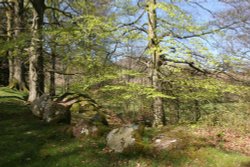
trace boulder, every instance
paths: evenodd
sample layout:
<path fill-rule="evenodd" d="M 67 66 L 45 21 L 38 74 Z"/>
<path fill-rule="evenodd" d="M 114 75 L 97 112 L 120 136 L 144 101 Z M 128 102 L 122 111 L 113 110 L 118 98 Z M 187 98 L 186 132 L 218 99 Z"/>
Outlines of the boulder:
<path fill-rule="evenodd" d="M 97 136 L 100 130 L 98 127 L 99 126 L 93 125 L 92 125 L 83 121 L 79 122 L 73 126 L 72 132 L 73 130 L 73 136 L 79 138 L 79 137 L 90 136 Z"/>
<path fill-rule="evenodd" d="M 34 101 L 31 105 L 31 109 L 33 114 L 48 123 L 59 122 L 66 122 L 71 124 L 74 136 L 79 137 L 88 135 L 94 133 L 95 129 L 102 129 L 106 132 L 108 126 L 117 127 L 130 123 L 129 121 L 125 119 L 123 115 L 114 113 L 114 112 L 104 109 L 95 102 L 91 97 L 86 94 L 78 93 L 66 93 L 54 100 L 49 96 L 45 94 L 40 97 Z"/>
<path fill-rule="evenodd" d="M 68 123 L 70 122 L 70 112 L 63 106 L 51 100 L 53 99 L 48 95 L 44 94 L 38 98 L 31 103 L 31 110 L 34 115 L 42 119 L 48 123 L 56 122 L 60 122 L 62 121 Z"/>
<path fill-rule="evenodd" d="M 66 109 L 67 108 L 62 105 L 58 104 L 57 103 L 52 101 L 53 100 L 49 100 L 46 105 L 44 109 L 43 120 L 47 122 L 48 123 L 57 122 L 61 122 L 70 123 L 70 111 Z"/>
<path fill-rule="evenodd" d="M 180 139 L 178 138 L 171 137 L 164 134 L 160 135 L 156 136 L 158 137 L 153 138 L 153 142 L 152 144 L 155 149 L 159 151 L 161 150 L 165 150 L 169 151 L 179 146 L 180 144 Z"/>
<path fill-rule="evenodd" d="M 43 95 L 36 99 L 31 103 L 31 110 L 34 115 L 42 119 L 43 117 L 44 110 L 46 106 L 48 101 L 50 100 L 50 96 L 49 96 L 45 94 L 43 94 Z"/>
<path fill-rule="evenodd" d="M 71 115 L 71 121 L 73 136 L 78 137 L 76 138 L 87 136 L 95 136 L 103 133 L 103 131 L 106 131 L 108 124 L 106 117 L 106 115 L 98 104 L 91 97 L 86 94 L 78 93 L 65 93 L 65 94 L 61 96 L 55 100 L 58 104 L 62 105 L 70 111 Z"/>
<path fill-rule="evenodd" d="M 137 125 L 129 125 L 118 128 L 111 130 L 107 136 L 106 141 L 107 139 L 107 147 L 111 150 L 115 152 L 120 153 L 124 151 L 124 150 L 133 146 L 140 142 L 141 138 L 140 127 Z"/>

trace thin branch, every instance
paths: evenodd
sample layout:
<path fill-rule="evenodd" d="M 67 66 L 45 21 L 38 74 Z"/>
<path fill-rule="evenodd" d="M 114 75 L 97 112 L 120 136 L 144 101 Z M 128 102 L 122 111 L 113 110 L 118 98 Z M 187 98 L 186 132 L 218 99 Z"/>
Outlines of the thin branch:
<path fill-rule="evenodd" d="M 204 10 L 211 14 L 213 17 L 216 17 L 214 13 L 210 10 L 199 3 L 197 2 L 189 2 L 192 3 Z"/>
<path fill-rule="evenodd" d="M 143 16 L 146 12 L 147 11 L 143 11 L 141 14 L 140 16 L 139 14 L 139 17 L 133 21 L 129 23 L 125 23 L 119 26 L 118 25 L 118 29 L 124 27 L 133 25 L 137 23 Z"/>
<path fill-rule="evenodd" d="M 203 32 L 195 34 L 188 35 L 184 36 L 180 36 L 176 34 L 172 34 L 174 38 L 175 37 L 179 39 L 186 39 L 196 37 L 200 37 L 205 35 L 212 34 L 216 32 L 218 32 L 222 30 L 228 29 L 229 28 L 233 25 L 240 23 L 238 22 L 234 22 L 230 24 L 225 26 L 219 27 L 219 28 L 208 31 Z"/>
<path fill-rule="evenodd" d="M 52 70 L 48 69 L 50 70 L 46 70 L 46 72 L 52 73 L 51 72 L 61 75 L 81 75 L 85 73 L 66 73 L 62 71 Z"/>
<path fill-rule="evenodd" d="M 68 12 L 66 12 L 57 8 L 49 6 L 46 6 L 46 9 L 48 9 L 56 11 L 63 14 L 64 15 L 70 18 L 73 18 L 72 14 Z"/>
<path fill-rule="evenodd" d="M 204 69 L 200 69 L 199 67 L 195 66 L 195 63 L 194 62 L 190 62 L 185 60 L 175 60 L 167 58 L 164 57 L 164 54 L 160 56 L 162 61 L 171 62 L 179 64 L 185 64 L 189 65 L 189 66 L 197 71 L 205 74 L 209 74 L 209 72 L 208 71 Z"/>
<path fill-rule="evenodd" d="M 162 39 L 165 38 L 163 37 L 172 36 L 174 38 L 183 39 L 187 39 L 196 37 L 200 37 L 206 35 L 212 34 L 216 32 L 220 32 L 219 31 L 231 28 L 231 26 L 236 25 L 234 24 L 238 24 L 241 22 L 234 22 L 228 25 L 223 26 L 219 26 L 219 28 L 207 31 L 206 31 L 199 33 L 195 33 L 188 35 L 186 35 L 182 36 L 175 33 L 174 31 L 170 30 L 168 31 L 170 32 L 165 33 L 158 38 Z"/>

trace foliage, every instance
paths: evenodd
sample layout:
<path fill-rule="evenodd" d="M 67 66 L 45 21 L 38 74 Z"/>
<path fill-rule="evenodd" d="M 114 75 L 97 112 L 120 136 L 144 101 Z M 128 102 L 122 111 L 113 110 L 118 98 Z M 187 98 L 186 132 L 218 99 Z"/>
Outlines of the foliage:
<path fill-rule="evenodd" d="M 250 132 L 249 125 L 250 120 L 249 119 L 248 115 L 250 114 L 250 104 L 245 102 L 246 103 L 219 103 L 215 104 L 215 103 L 204 105 L 201 107 L 210 114 L 204 116 L 204 117 L 201 122 L 203 124 L 210 126 L 212 126 L 224 128 L 228 128 L 245 134 Z"/>
<path fill-rule="evenodd" d="M 15 98 L 13 99 L 17 98 L 21 100 L 26 100 L 28 95 L 27 92 L 19 92 L 15 90 L 13 90 L 9 88 L 5 87 L 1 87 L 0 90 L 0 98 L 5 98 L 9 99 L 10 98 Z"/>

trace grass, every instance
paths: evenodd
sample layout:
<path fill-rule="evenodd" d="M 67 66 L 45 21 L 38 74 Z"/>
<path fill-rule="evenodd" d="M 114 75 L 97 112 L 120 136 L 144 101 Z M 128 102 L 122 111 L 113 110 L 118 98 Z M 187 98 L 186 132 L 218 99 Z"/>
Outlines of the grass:
<path fill-rule="evenodd" d="M 6 98 L 9 100 L 9 99 L 13 99 L 17 100 L 15 99 L 23 100 L 27 99 L 28 95 L 28 93 L 26 92 L 19 92 L 9 88 L 5 87 L 0 87 L 0 97 L 2 101 L 5 97 Z"/>
<path fill-rule="evenodd" d="M 67 125 L 50 125 L 46 124 L 34 117 L 32 115 L 28 108 L 22 100 L 26 95 L 4 88 L 0 88 L 0 166 L 5 167 L 76 167 L 137 167 L 135 166 L 142 167 L 167 167 L 165 166 L 179 167 L 235 167 L 239 166 L 244 167 L 250 166 L 250 158 L 244 155 L 225 151 L 205 145 L 204 146 L 188 145 L 179 149 L 166 152 L 156 152 L 146 149 L 138 151 L 121 154 L 107 153 L 103 150 L 105 147 L 105 137 L 94 138 L 75 139 L 65 132 Z M 147 132 L 147 136 L 152 136 L 153 131 L 151 130 Z"/>

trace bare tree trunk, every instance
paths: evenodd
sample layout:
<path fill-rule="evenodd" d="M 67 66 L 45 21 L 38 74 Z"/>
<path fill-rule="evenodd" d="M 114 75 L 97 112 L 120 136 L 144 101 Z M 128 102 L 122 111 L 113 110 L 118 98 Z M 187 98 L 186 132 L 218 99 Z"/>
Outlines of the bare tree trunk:
<path fill-rule="evenodd" d="M 14 68 L 13 57 L 11 55 L 12 52 L 10 51 L 9 50 L 7 54 L 8 56 L 9 73 L 9 84 L 7 84 L 11 87 L 12 82 L 14 79 L 13 80 L 14 76 Z"/>
<path fill-rule="evenodd" d="M 11 84 L 10 84 L 12 88 L 16 88 L 19 90 L 27 90 L 23 76 L 24 76 L 23 74 L 24 72 L 22 66 L 23 64 L 22 57 L 21 53 L 22 55 L 23 50 L 21 46 L 16 46 L 15 50 L 15 54 L 16 53 L 20 54 L 14 56 L 13 69 L 13 79 Z M 14 30 L 14 38 L 17 40 L 23 30 L 24 26 L 23 24 L 24 20 L 23 16 L 24 8 L 24 0 L 16 0 L 14 4 L 14 11 L 15 15 L 14 24 L 15 29 Z"/>
<path fill-rule="evenodd" d="M 56 90 L 55 79 L 55 75 L 56 65 L 55 67 L 56 63 L 56 55 L 54 49 L 52 48 L 51 60 L 51 64 L 52 70 L 50 73 L 50 86 L 49 91 L 51 96 L 55 96 L 56 94 Z"/>
<path fill-rule="evenodd" d="M 56 38 L 57 37 L 53 36 L 50 39 L 50 44 L 51 42 L 50 48 L 51 50 L 50 63 L 52 71 L 51 69 L 50 74 L 50 78 L 49 93 L 51 96 L 55 96 L 56 94 L 56 86 L 55 79 L 56 63 L 56 53 L 57 55 L 56 44 L 54 42 Z M 47 14 L 47 18 L 49 22 L 49 23 L 53 23 L 57 21 L 57 16 L 55 10 L 50 10 Z M 59 1 L 51 1 L 49 5 L 54 7 L 56 8 L 60 8 L 59 5 Z M 55 27 L 52 28 L 56 28 L 56 25 Z"/>
<path fill-rule="evenodd" d="M 149 49 L 152 54 L 152 64 L 151 79 L 153 88 L 154 88 L 158 91 L 162 91 L 160 79 L 160 77 L 158 74 L 158 70 L 160 66 L 159 63 L 160 59 L 159 58 L 159 43 L 158 38 L 156 33 L 157 27 L 157 15 L 155 7 L 156 5 L 156 0 L 147 0 L 148 23 L 148 31 L 149 45 Z M 165 125 L 165 114 L 163 106 L 163 99 L 160 97 L 155 97 L 153 101 L 153 106 L 152 104 L 153 110 L 153 114 L 154 118 L 153 123 L 153 127 L 157 127 Z"/>
<path fill-rule="evenodd" d="M 14 11 L 13 6 L 14 6 L 12 2 L 10 0 L 8 1 L 9 5 L 9 6 L 6 11 L 7 25 L 7 29 L 6 27 L 7 33 L 7 40 L 8 42 L 12 40 L 10 39 L 13 39 L 13 27 Z M 12 53 L 12 52 L 10 49 L 7 53 L 8 57 L 9 73 L 9 86 L 12 83 L 14 75 L 14 59 Z"/>
<path fill-rule="evenodd" d="M 153 110 L 153 114 L 154 118 L 153 123 L 153 127 L 157 127 L 164 126 L 166 124 L 165 113 L 163 105 L 163 101 L 162 97 L 155 97 L 153 101 L 153 106 L 152 104 Z M 155 69 L 152 69 L 151 80 L 152 78 L 152 85 L 156 90 L 160 92 L 162 91 L 161 84 L 157 69 L 153 68 Z"/>
<path fill-rule="evenodd" d="M 12 39 L 18 40 L 18 38 L 24 26 L 23 23 L 23 16 L 24 8 L 23 3 L 24 5 L 24 0 L 19 0 L 15 1 L 8 1 L 9 5 L 7 9 L 6 15 L 7 17 L 7 30 L 8 42 Z M 20 46 L 17 46 L 11 50 L 8 51 L 9 65 L 9 87 L 11 88 L 15 88 L 19 90 L 27 90 L 24 80 L 23 76 L 22 59 L 20 53 L 22 53 L 22 48 L 21 50 Z"/>
<path fill-rule="evenodd" d="M 43 47 L 42 40 L 43 38 L 42 33 L 43 19 L 45 7 L 44 0 L 30 0 L 33 6 L 33 16 L 32 35 L 30 51 L 29 70 L 29 96 L 28 101 L 32 102 L 33 101 L 42 94 L 44 93 L 44 73 L 43 66 L 44 62 L 43 55 Z"/>

